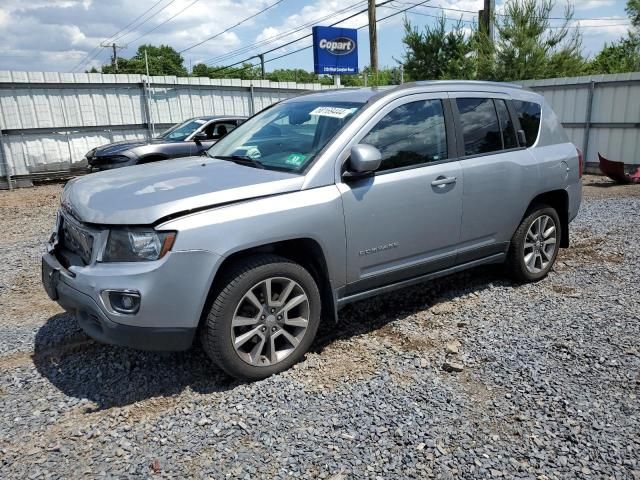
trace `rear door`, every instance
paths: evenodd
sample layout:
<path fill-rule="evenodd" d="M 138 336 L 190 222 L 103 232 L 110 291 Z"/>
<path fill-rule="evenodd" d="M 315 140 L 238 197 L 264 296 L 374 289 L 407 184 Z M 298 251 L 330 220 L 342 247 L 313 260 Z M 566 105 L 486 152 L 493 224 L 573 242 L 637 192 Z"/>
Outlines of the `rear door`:
<path fill-rule="evenodd" d="M 353 144 L 362 143 L 371 144 L 381 151 L 383 159 L 380 169 L 371 177 L 338 183 L 343 201 L 347 238 L 347 295 L 393 283 L 442 269 L 453 265 L 459 239 L 462 201 L 462 180 L 459 162 L 450 156 L 455 147 L 452 135 L 453 126 L 447 100 L 436 94 L 408 95 L 392 102 L 377 113 L 355 138 Z"/>
<path fill-rule="evenodd" d="M 505 251 L 512 236 L 538 186 L 540 176 L 537 162 L 523 144 L 519 146 L 516 133 L 517 119 L 513 119 L 509 96 L 500 94 L 458 92 L 450 94 L 458 133 L 458 147 L 464 179 L 463 208 L 460 244 L 457 263 L 465 263 Z"/>

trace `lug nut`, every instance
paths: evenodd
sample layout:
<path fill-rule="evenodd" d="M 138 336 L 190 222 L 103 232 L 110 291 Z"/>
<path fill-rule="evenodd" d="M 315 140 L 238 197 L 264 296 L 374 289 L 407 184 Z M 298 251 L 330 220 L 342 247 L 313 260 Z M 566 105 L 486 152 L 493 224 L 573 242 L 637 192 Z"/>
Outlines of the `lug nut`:
<path fill-rule="evenodd" d="M 272 332 L 274 332 L 278 329 L 275 327 L 276 326 L 272 327 Z"/>
<path fill-rule="evenodd" d="M 282 320 L 283 316 L 282 318 L 282 315 L 278 315 L 277 318 L 278 320 Z"/>
<path fill-rule="evenodd" d="M 275 308 L 271 308 L 270 312 L 271 310 L 271 313 L 273 313 L 275 312 Z"/>
<path fill-rule="evenodd" d="M 266 331 L 266 327 L 264 326 L 262 327 L 261 328 L 262 333 L 263 332 Z"/>
<path fill-rule="evenodd" d="M 261 315 L 261 319 L 264 320 L 266 318 L 265 315 Z"/>

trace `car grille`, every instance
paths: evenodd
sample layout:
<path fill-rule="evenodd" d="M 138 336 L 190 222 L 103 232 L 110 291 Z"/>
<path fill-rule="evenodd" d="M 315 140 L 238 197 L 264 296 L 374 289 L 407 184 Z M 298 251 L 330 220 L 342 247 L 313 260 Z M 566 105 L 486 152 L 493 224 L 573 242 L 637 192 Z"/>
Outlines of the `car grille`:
<path fill-rule="evenodd" d="M 86 266 L 91 262 L 94 238 L 92 234 L 81 226 L 70 220 L 63 215 L 60 220 L 61 223 L 59 233 L 59 244 L 62 248 L 67 250 L 78 256 Z"/>

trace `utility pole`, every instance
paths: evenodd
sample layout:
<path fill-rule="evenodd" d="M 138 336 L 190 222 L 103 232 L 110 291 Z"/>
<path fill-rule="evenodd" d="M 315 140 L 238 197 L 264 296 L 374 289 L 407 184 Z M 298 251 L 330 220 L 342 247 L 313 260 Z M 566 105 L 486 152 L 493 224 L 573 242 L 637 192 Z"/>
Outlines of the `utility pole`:
<path fill-rule="evenodd" d="M 147 50 L 145 47 L 145 59 L 146 75 L 147 97 L 148 106 L 149 122 L 151 127 L 151 131 L 152 137 L 155 137 L 155 126 L 153 122 L 152 116 L 151 103 L 151 96 L 150 81 L 149 68 Z"/>
<path fill-rule="evenodd" d="M 375 78 L 377 81 L 378 67 L 377 35 L 376 7 L 375 0 L 368 0 L 368 16 L 369 32 L 370 54 L 370 67 Z"/>
<path fill-rule="evenodd" d="M 265 67 L 264 54 L 262 53 L 258 55 L 259 60 L 260 58 L 261 68 L 261 77 L 264 81 L 265 77 Z"/>
<path fill-rule="evenodd" d="M 111 44 L 106 43 L 102 42 L 104 43 L 101 43 L 101 47 L 105 48 L 109 48 L 113 50 L 112 51 L 111 63 L 115 73 L 118 73 L 118 65 L 117 50 L 119 49 L 123 49 L 127 48 L 127 45 L 117 45 L 115 42 Z"/>
<path fill-rule="evenodd" d="M 494 23 L 493 19 L 495 10 L 495 0 L 484 0 L 484 8 L 479 11 L 479 23 L 481 30 L 485 32 L 491 43 L 494 39 Z"/>

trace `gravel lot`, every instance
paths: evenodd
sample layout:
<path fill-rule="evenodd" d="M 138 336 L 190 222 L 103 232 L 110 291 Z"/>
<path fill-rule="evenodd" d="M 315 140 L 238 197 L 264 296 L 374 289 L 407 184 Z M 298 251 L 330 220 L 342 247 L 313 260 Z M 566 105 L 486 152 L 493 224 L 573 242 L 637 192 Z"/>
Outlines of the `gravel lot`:
<path fill-rule="evenodd" d="M 339 325 L 326 324 L 307 359 L 288 372 L 253 384 L 238 383 L 213 368 L 199 348 L 180 354 L 152 354 L 96 344 L 79 331 L 72 319 L 46 298 L 39 284 L 39 259 L 56 211 L 60 184 L 0 193 L 0 478 L 118 477 L 307 478 L 591 478 L 640 479 L 640 186 L 614 187 L 598 177 L 587 177 L 583 209 L 571 228 L 573 247 L 562 252 L 554 273 L 536 285 L 516 285 L 505 279 L 498 268 L 476 270 L 353 305 L 342 311 Z M 442 369 L 446 362 L 463 366 L 462 373 Z"/>

